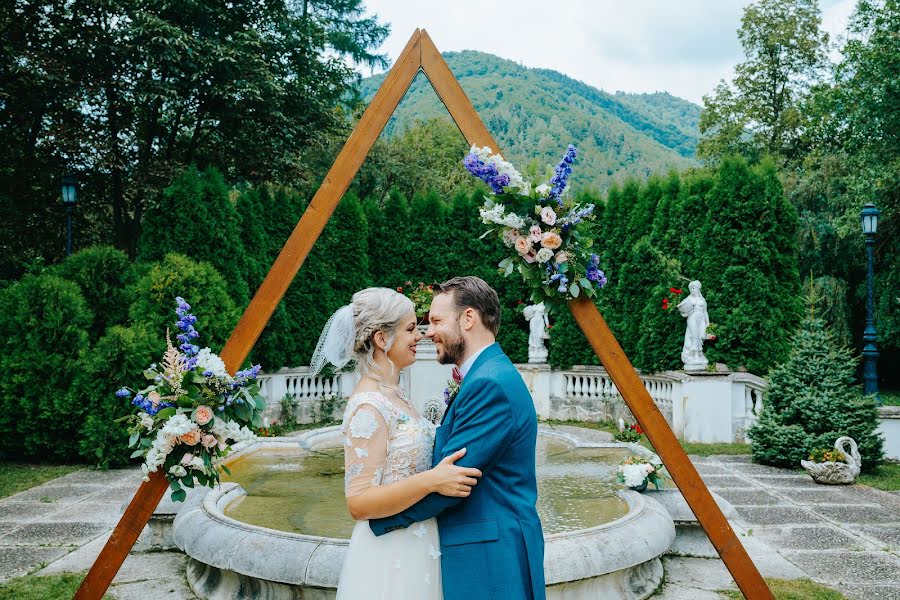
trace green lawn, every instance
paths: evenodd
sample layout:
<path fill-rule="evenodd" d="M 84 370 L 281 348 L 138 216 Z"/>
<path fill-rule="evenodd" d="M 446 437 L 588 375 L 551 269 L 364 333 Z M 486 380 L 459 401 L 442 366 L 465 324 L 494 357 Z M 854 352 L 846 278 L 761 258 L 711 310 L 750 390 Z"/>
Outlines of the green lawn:
<path fill-rule="evenodd" d="M 765 578 L 776 600 L 844 600 L 845 596 L 837 591 L 809 580 L 790 580 Z M 741 600 L 745 597 L 737 590 L 719 590 L 724 597 Z"/>
<path fill-rule="evenodd" d="M 886 406 L 900 406 L 900 390 L 882 390 L 878 393 L 881 401 L 881 405 Z"/>
<path fill-rule="evenodd" d="M 0 600 L 43 600 L 69 598 L 73 597 L 85 575 L 84 573 L 63 573 L 63 574 L 40 577 L 31 575 L 11 579 L 0 584 Z M 110 600 L 113 598 L 107 594 L 102 597 L 106 600 Z"/>
<path fill-rule="evenodd" d="M 722 455 L 737 455 L 750 454 L 750 445 L 739 443 L 694 443 L 681 441 L 681 445 L 688 454 L 701 456 Z M 618 432 L 617 424 L 610 422 L 601 422 L 597 423 L 570 421 L 547 420 L 542 422 L 548 425 L 564 425 L 588 428 L 604 431 L 614 434 Z M 642 435 L 639 443 L 649 449 L 653 450 L 646 436 Z"/>
<path fill-rule="evenodd" d="M 0 462 L 0 499 L 28 489 L 85 467 L 85 465 L 38 465 L 8 462 Z"/>
<path fill-rule="evenodd" d="M 900 491 L 900 464 L 896 463 L 883 463 L 878 467 L 874 473 L 862 473 L 859 478 L 858 483 L 878 489 L 888 491 Z"/>

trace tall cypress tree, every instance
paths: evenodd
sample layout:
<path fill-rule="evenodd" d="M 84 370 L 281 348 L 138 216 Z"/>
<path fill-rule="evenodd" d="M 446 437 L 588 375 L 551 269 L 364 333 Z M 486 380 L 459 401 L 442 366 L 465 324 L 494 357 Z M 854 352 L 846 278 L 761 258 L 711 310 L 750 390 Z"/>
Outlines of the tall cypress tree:
<path fill-rule="evenodd" d="M 752 170 L 742 158 L 725 159 L 717 170 L 715 183 L 707 195 L 706 221 L 700 229 L 695 260 L 709 308 L 710 320 L 718 325 L 718 344 L 706 354 L 711 361 L 719 360 L 734 368 L 742 366 L 753 372 L 764 374 L 775 364 L 786 357 L 790 345 L 783 332 L 793 330 L 798 322 L 801 308 L 796 242 L 797 214 L 784 196 L 774 168 L 765 164 Z"/>

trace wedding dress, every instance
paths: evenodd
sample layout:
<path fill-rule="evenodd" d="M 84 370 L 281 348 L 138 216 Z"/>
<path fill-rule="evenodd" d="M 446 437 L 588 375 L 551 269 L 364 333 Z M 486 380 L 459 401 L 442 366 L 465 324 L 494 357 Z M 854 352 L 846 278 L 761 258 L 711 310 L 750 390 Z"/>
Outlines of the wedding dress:
<path fill-rule="evenodd" d="M 408 406 L 401 406 L 379 392 L 363 392 L 350 398 L 344 414 L 342 429 L 345 446 L 345 492 L 348 497 L 360 494 L 373 485 L 386 485 L 431 468 L 435 426 Z M 339 581 L 337 600 L 442 600 L 440 546 L 436 519 L 429 520 L 376 537 L 371 531 L 367 521 L 358 521 L 354 528 Z"/>

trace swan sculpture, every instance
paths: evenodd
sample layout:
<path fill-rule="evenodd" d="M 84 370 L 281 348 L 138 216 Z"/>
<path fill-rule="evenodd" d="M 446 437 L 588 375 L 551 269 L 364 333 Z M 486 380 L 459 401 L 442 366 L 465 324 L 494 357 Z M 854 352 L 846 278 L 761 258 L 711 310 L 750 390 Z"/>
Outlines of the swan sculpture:
<path fill-rule="evenodd" d="M 850 484 L 854 482 L 860 473 L 861 459 L 856 442 L 851 437 L 843 436 L 836 440 L 834 448 L 845 456 L 846 462 L 839 462 L 829 461 L 818 463 L 805 460 L 801 460 L 801 466 L 808 472 L 815 482 L 822 484 L 837 485 Z M 849 452 L 845 447 L 849 444 Z"/>

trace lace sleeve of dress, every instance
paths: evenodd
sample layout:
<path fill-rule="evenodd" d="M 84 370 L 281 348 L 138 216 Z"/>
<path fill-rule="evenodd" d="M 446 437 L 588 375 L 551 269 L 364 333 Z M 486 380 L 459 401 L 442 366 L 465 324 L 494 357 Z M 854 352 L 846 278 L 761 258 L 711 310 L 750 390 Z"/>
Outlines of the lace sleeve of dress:
<path fill-rule="evenodd" d="M 377 408 L 369 404 L 360 404 L 354 412 L 349 415 L 344 427 L 345 443 L 345 495 L 349 497 L 359 495 L 371 486 L 380 485 L 387 460 L 387 451 L 389 439 L 389 427 L 384 417 Z"/>

